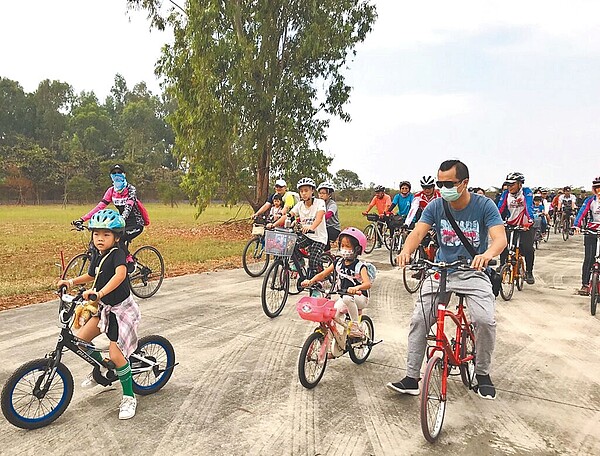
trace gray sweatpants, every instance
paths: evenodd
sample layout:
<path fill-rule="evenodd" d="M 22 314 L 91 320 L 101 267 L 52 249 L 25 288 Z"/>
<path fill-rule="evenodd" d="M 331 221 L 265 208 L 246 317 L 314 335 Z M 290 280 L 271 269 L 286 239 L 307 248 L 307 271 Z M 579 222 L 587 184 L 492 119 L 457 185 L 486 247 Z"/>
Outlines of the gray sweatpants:
<path fill-rule="evenodd" d="M 491 284 L 485 273 L 478 271 L 457 271 L 448 275 L 447 282 L 447 291 L 464 294 L 469 317 L 475 328 L 476 348 L 476 360 L 475 373 L 481 375 L 489 374 L 491 359 L 495 344 L 496 334 L 496 323 L 494 318 L 495 302 Z M 430 276 L 424 282 L 419 294 L 412 317 L 408 337 L 407 373 L 409 377 L 417 379 L 421 378 L 420 372 L 427 345 L 426 337 L 430 329 L 437 319 L 437 307 L 441 297 L 439 291 L 439 281 Z M 455 326 L 448 318 L 446 323 Z"/>

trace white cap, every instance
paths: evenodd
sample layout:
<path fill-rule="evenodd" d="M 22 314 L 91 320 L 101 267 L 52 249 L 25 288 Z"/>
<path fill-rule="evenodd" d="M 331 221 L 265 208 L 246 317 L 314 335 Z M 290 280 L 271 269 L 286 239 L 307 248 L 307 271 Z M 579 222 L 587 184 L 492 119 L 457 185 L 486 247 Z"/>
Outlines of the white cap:
<path fill-rule="evenodd" d="M 282 179 L 279 179 L 275 181 L 275 186 L 285 187 L 287 186 L 286 181 Z"/>

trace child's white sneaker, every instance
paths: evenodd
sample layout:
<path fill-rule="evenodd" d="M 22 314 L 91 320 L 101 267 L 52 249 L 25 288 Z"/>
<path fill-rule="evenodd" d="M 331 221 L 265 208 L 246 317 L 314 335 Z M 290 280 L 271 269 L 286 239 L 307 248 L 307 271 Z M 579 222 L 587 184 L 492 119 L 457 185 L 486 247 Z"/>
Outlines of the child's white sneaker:
<path fill-rule="evenodd" d="M 124 420 L 129 419 L 135 416 L 137 402 L 135 397 L 127 396 L 123 396 L 122 400 L 119 407 L 119 419 Z"/>

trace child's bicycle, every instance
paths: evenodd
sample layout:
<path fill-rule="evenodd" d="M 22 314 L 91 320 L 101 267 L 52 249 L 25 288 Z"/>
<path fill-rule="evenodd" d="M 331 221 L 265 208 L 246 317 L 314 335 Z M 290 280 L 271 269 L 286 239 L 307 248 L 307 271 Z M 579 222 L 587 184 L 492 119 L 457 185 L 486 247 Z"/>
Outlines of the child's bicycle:
<path fill-rule="evenodd" d="M 243 268 L 248 275 L 252 277 L 258 277 L 266 271 L 270 261 L 270 256 L 265 251 L 265 232 L 266 218 L 262 217 L 256 219 L 253 224 L 252 233 L 253 238 L 249 240 L 243 250 L 242 259 Z"/>
<path fill-rule="evenodd" d="M 590 281 L 589 285 L 590 305 L 590 312 L 593 317 L 596 313 L 597 305 L 600 300 L 600 231 L 596 231 L 587 229 L 581 229 L 582 234 L 595 236 L 597 237 L 596 244 L 596 251 L 594 261 L 591 267 Z"/>
<path fill-rule="evenodd" d="M 69 350 L 93 366 L 94 380 L 99 384 L 106 386 L 118 381 L 114 363 L 106 358 L 100 363 L 86 353 L 86 349 L 99 350 L 92 344 L 78 338 L 71 331 L 76 306 L 84 302 L 82 296 L 83 288 L 74 296 L 63 293 L 64 288 L 59 291 L 59 305 L 58 312 L 60 332 L 56 348 L 43 358 L 32 360 L 19 367 L 7 380 L 2 390 L 0 399 L 2 413 L 12 425 L 25 429 L 34 429 L 46 426 L 61 416 L 71 401 L 74 389 L 74 382 L 71 372 L 62 362 L 62 357 L 65 350 Z M 176 365 L 174 348 L 167 339 L 158 335 L 151 335 L 140 338 L 136 351 L 128 358 L 131 365 L 134 394 L 147 395 L 157 392 L 168 382 Z M 101 375 L 100 366 L 109 369 L 105 375 Z"/>
<path fill-rule="evenodd" d="M 163 258 L 159 251 L 153 246 L 146 245 L 137 249 L 132 255 L 135 262 L 135 268 L 129 275 L 130 285 L 132 293 L 136 296 L 143 299 L 153 296 L 159 289 L 164 279 L 165 270 Z M 86 273 L 93 256 L 96 251 L 92 242 L 89 242 L 86 252 L 77 255 L 71 259 L 62 272 L 61 279 L 66 280 L 74 278 Z M 84 224 L 77 224 L 71 230 L 82 231 L 86 230 Z"/>
<path fill-rule="evenodd" d="M 334 306 L 336 301 L 329 298 L 333 292 L 341 296 L 348 295 L 345 289 L 336 292 L 331 291 L 324 297 L 304 297 L 297 302 L 296 309 L 301 318 L 310 321 L 319 323 L 318 327 L 306 339 L 301 350 L 298 362 L 298 374 L 301 384 L 306 388 L 310 389 L 315 387 L 323 376 L 328 359 L 340 357 L 347 353 L 355 364 L 361 364 L 365 362 L 372 351 L 372 347 L 383 340 L 374 341 L 374 326 L 371 318 L 359 311 L 360 317 L 360 327 L 364 334 L 362 339 L 348 337 L 348 323 L 351 319 L 346 312 L 341 319 L 335 319 L 336 310 Z M 319 287 L 311 287 L 311 290 L 319 291 Z"/>
<path fill-rule="evenodd" d="M 263 280 L 261 291 L 261 302 L 264 313 L 271 318 L 275 318 L 283 311 L 289 294 L 297 294 L 304 290 L 300 283 L 308 278 L 308 261 L 309 255 L 308 251 L 297 247 L 296 242 L 298 235 L 294 228 L 277 228 L 265 231 L 265 251 L 274 257 L 274 261 L 269 268 Z M 334 263 L 335 259 L 330 252 L 325 251 L 321 258 L 320 267 L 317 273 Z M 335 272 L 327 280 L 326 286 L 330 289 L 335 282 Z"/>
<path fill-rule="evenodd" d="M 462 382 L 468 389 L 474 389 L 475 367 L 476 356 L 474 328 L 467 317 L 464 307 L 465 295 L 458 294 L 459 300 L 456 313 L 446 309 L 451 295 L 446 291 L 448 269 L 472 270 L 468 265 L 470 261 L 461 259 L 450 263 L 429 261 L 421 258 L 419 262 L 409 267 L 416 270 L 424 270 L 435 267 L 435 273 L 439 275 L 439 293 L 441 300 L 437 308 L 436 334 L 431 334 L 426 338 L 436 344 L 428 346 L 427 355 L 428 360 L 422 384 L 420 415 L 423 435 L 428 441 L 433 443 L 438 437 L 442 427 L 446 409 L 448 376 L 457 374 L 451 372 L 452 368 L 458 367 Z M 446 318 L 450 318 L 456 326 L 455 336 L 449 340 L 445 333 L 444 328 Z M 490 261 L 491 266 L 496 261 Z"/>

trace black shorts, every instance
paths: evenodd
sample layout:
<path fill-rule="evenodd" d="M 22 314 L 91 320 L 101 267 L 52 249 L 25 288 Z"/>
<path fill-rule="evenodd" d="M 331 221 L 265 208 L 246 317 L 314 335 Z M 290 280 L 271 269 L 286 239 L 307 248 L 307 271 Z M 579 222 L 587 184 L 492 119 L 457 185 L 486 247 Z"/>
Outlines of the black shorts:
<path fill-rule="evenodd" d="M 118 322 L 114 313 L 110 312 L 109 313 L 109 322 L 107 332 L 107 336 L 109 340 L 113 342 L 117 342 L 118 340 L 119 329 L 118 326 Z"/>

